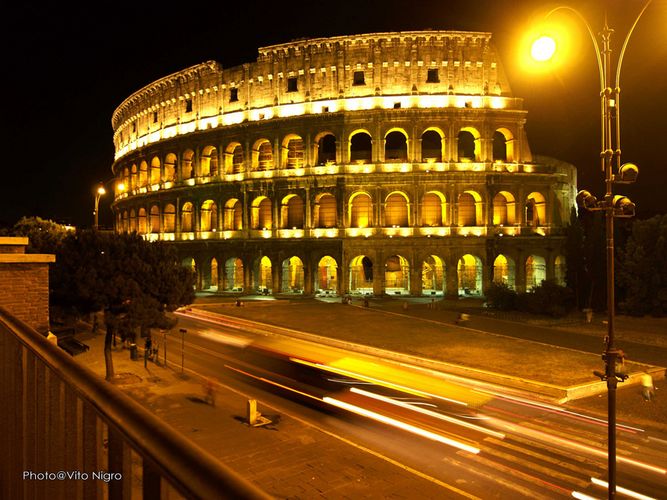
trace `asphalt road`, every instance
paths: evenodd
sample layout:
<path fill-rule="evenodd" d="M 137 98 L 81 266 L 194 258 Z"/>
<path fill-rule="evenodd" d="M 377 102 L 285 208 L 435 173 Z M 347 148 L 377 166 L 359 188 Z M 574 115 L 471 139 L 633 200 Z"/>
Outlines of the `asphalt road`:
<path fill-rule="evenodd" d="M 460 412 L 451 404 L 439 403 L 437 409 L 425 405 L 428 401 L 413 397 L 401 400 L 449 419 L 416 413 L 412 408 L 387 404 L 362 392 L 398 399 L 399 393 L 367 383 L 349 384 L 337 391 L 295 379 L 293 374 L 278 370 L 270 363 L 242 363 L 239 348 L 229 345 L 231 337 L 238 338 L 239 331 L 202 321 L 182 318 L 178 327 L 187 329 L 184 361 L 187 368 L 215 379 L 239 392 L 250 395 L 283 416 L 296 419 L 334 435 L 356 447 L 389 458 L 407 470 L 414 471 L 415 481 L 427 478 L 452 486 L 463 494 L 451 489 L 443 496 L 470 496 L 482 498 L 551 498 L 579 492 L 598 498 L 605 496 L 605 488 L 595 482 L 606 481 L 606 427 L 604 422 L 525 398 L 519 399 L 517 395 L 495 394 L 476 412 Z M 638 428 L 618 426 L 618 486 L 655 498 L 663 498 L 667 487 L 667 436 L 655 435 Z M 464 448 L 378 422 L 316 400 L 312 397 L 333 397 L 369 411 L 470 447 Z M 168 361 L 177 371 L 181 362 L 180 336 L 168 341 Z M 280 382 L 282 387 L 255 380 L 253 376 Z M 349 385 L 359 389 L 363 394 L 349 395 Z M 240 368 L 245 374 L 229 370 L 229 366 Z M 477 386 L 471 381 L 472 390 L 487 390 Z M 228 343 L 216 341 L 224 334 Z M 295 394 L 295 388 L 310 395 Z M 246 333 L 241 337 L 254 338 Z"/>

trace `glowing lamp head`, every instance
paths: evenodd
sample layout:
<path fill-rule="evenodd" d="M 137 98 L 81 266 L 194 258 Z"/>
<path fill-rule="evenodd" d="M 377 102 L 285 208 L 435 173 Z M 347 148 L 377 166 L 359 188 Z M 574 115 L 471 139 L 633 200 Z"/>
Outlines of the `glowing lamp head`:
<path fill-rule="evenodd" d="M 539 62 L 544 62 L 550 60 L 553 56 L 556 50 L 556 43 L 554 39 L 548 36 L 542 36 L 533 42 L 531 49 L 531 55 L 533 59 Z"/>
<path fill-rule="evenodd" d="M 97 194 L 101 196 L 106 194 L 106 191 L 104 187 L 103 186 L 99 186 L 97 190 Z"/>
<path fill-rule="evenodd" d="M 117 191 L 120 192 L 124 192 L 126 188 L 124 182 L 123 184 L 122 182 L 117 184 Z"/>

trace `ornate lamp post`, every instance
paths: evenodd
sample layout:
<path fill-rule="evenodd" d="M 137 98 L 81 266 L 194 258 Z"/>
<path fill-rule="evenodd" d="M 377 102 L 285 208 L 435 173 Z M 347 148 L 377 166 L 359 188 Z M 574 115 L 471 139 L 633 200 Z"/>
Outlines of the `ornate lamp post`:
<path fill-rule="evenodd" d="M 106 194 L 106 189 L 102 183 L 97 189 L 95 195 L 94 218 L 94 227 L 93 225 L 94 230 L 98 230 L 99 210 L 99 201 L 101 197 Z"/>
<path fill-rule="evenodd" d="M 615 346 L 614 329 L 615 308 L 614 285 L 614 217 L 634 217 L 635 206 L 627 197 L 613 194 L 613 185 L 617 183 L 632 183 L 637 179 L 638 167 L 632 163 L 621 164 L 620 128 L 620 75 L 624 54 L 631 36 L 639 20 L 652 0 L 648 0 L 634 21 L 625 39 L 616 64 L 614 87 L 610 87 L 611 57 L 611 47 L 610 40 L 613 30 L 608 27 L 606 19 L 603 30 L 599 33 L 602 43 L 601 48 L 587 20 L 576 10 L 567 6 L 559 6 L 548 12 L 547 17 L 559 10 L 566 10 L 572 12 L 585 24 L 594 46 L 599 70 L 600 86 L 601 149 L 600 153 L 601 167 L 605 177 L 606 193 L 600 201 L 588 191 L 580 191 L 577 196 L 578 205 L 588 210 L 605 211 L 606 229 L 606 266 L 607 288 L 607 334 L 605 338 L 605 350 L 602 356 L 605 364 L 605 372 L 593 372 L 607 382 L 608 398 L 608 490 L 609 498 L 615 498 L 616 490 L 616 390 L 618 382 L 626 379 L 627 375 L 617 372 L 617 363 L 622 362 L 624 353 Z M 549 59 L 556 49 L 555 41 L 543 36 L 534 43 L 531 52 L 535 60 L 544 61 Z"/>

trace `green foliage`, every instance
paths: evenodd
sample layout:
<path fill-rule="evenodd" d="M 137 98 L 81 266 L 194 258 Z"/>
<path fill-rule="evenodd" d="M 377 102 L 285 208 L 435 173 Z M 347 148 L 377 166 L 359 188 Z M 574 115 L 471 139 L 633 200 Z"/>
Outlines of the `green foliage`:
<path fill-rule="evenodd" d="M 29 239 L 29 244 L 26 250 L 27 253 L 39 253 L 54 254 L 65 237 L 68 233 L 67 227 L 50 220 L 45 220 L 38 217 L 22 217 L 13 227 L 11 233 L 16 236 L 27 236 Z"/>
<path fill-rule="evenodd" d="M 561 286 L 550 280 L 545 280 L 539 285 L 534 287 L 528 292 L 519 294 L 517 304 L 519 310 L 535 314 L 544 314 L 555 317 L 560 317 L 565 316 L 574 309 L 576 305 L 574 292 L 569 288 Z"/>
<path fill-rule="evenodd" d="M 634 221 L 629 237 L 622 248 L 617 249 L 616 282 L 621 291 L 619 295 L 620 301 L 619 307 L 629 314 L 638 315 L 650 314 L 661 316 L 667 313 L 667 215 L 660 215 L 644 221 L 638 220 Z"/>
<path fill-rule="evenodd" d="M 192 271 L 181 266 L 174 249 L 161 242 L 149 243 L 136 234 L 117 234 L 92 231 L 80 231 L 66 236 L 57 252 L 52 281 L 51 299 L 53 304 L 80 314 L 104 310 L 106 314 L 117 316 L 123 320 L 114 321 L 120 329 L 139 329 L 144 333 L 150 328 L 168 328 L 171 323 L 165 314 L 194 301 L 194 276 Z"/>
<path fill-rule="evenodd" d="M 490 287 L 485 293 L 485 294 L 489 307 L 501 310 L 515 310 L 517 306 L 517 300 L 518 296 L 517 292 L 504 283 L 500 283 L 493 282 Z"/>

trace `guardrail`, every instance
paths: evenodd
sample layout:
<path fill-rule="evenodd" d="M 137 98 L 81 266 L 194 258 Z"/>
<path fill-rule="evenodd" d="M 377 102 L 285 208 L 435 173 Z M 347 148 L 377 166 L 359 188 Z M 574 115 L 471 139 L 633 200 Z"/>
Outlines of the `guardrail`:
<path fill-rule="evenodd" d="M 47 341 L 44 337 L 0 307 L 0 432 L 3 456 L 0 460 L 0 498 L 12 499 L 31 498 L 67 499 L 192 498 L 214 499 L 219 498 L 252 499 L 270 497 L 135 402 L 131 398 L 74 361 L 63 351 Z"/>

